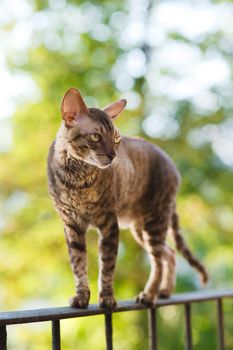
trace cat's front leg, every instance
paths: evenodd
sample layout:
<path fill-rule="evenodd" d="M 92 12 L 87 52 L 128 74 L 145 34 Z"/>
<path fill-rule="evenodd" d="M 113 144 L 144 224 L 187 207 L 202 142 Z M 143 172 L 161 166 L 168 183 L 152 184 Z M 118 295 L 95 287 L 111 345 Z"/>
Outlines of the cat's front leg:
<path fill-rule="evenodd" d="M 87 274 L 86 244 L 85 236 L 86 230 L 80 226 L 76 224 L 65 224 L 65 234 L 69 253 L 71 266 L 74 275 L 76 291 L 76 295 L 70 299 L 70 306 L 78 308 L 85 308 L 88 306 L 90 297 L 90 291 L 88 283 Z"/>
<path fill-rule="evenodd" d="M 100 222 L 98 225 L 100 231 L 99 250 L 99 284 L 99 303 L 100 307 L 106 307 L 112 309 L 116 309 L 117 305 L 116 301 L 114 297 L 113 286 L 113 280 L 116 261 L 118 249 L 119 239 L 119 229 L 116 217 L 113 213 L 108 213 Z"/>

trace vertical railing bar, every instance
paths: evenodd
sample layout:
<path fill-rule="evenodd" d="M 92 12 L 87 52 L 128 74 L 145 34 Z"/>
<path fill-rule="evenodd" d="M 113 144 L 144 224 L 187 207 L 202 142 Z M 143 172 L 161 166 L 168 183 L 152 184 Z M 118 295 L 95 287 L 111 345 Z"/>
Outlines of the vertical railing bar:
<path fill-rule="evenodd" d="M 218 332 L 218 340 L 219 350 L 224 350 L 224 329 L 223 318 L 223 314 L 222 299 L 220 298 L 218 299 L 217 300 L 217 314 Z"/>
<path fill-rule="evenodd" d="M 105 328 L 106 346 L 106 350 L 113 350 L 113 346 L 112 333 L 113 333 L 112 328 L 112 313 L 108 312 L 109 313 L 105 313 Z"/>
<path fill-rule="evenodd" d="M 0 349 L 3 350 L 7 350 L 7 335 L 6 326 L 0 326 Z"/>
<path fill-rule="evenodd" d="M 187 304 L 184 304 L 185 308 L 185 339 L 186 337 L 185 344 L 185 350 L 192 350 L 192 337 L 191 320 L 191 306 L 188 302 Z"/>
<path fill-rule="evenodd" d="M 52 350 L 59 350 L 61 349 L 60 336 L 60 320 L 53 320 L 52 323 Z"/>
<path fill-rule="evenodd" d="M 148 311 L 148 324 L 149 342 L 149 350 L 157 350 L 158 346 L 157 345 L 157 327 L 156 308 L 150 308 Z"/>

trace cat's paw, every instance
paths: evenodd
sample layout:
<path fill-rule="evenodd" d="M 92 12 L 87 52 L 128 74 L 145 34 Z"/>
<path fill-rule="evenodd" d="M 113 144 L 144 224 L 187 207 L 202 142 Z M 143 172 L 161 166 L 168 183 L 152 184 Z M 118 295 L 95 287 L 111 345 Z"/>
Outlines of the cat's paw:
<path fill-rule="evenodd" d="M 168 289 L 164 288 L 165 289 L 161 289 L 159 292 L 159 298 L 166 299 L 170 297 L 171 293 L 172 292 Z"/>
<path fill-rule="evenodd" d="M 117 309 L 117 303 L 113 295 L 109 295 L 103 296 L 100 295 L 99 298 L 99 304 L 100 308 L 107 308 L 111 310 L 116 311 Z"/>
<path fill-rule="evenodd" d="M 157 295 L 152 295 L 143 291 L 141 292 L 140 292 L 136 298 L 136 303 L 146 305 L 151 307 L 155 306 L 157 299 Z"/>
<path fill-rule="evenodd" d="M 89 302 L 90 298 L 90 291 L 88 290 L 80 290 L 82 291 L 78 291 L 76 295 L 74 297 L 70 298 L 69 302 L 71 307 L 84 309 L 88 307 Z"/>

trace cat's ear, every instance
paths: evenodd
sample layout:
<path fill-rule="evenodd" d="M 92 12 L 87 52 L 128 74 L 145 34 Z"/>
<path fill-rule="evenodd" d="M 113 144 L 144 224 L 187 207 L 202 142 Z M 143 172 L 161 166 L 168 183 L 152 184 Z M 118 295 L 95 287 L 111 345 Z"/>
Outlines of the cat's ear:
<path fill-rule="evenodd" d="M 113 119 L 117 117 L 122 111 L 125 107 L 127 103 L 127 101 L 126 99 L 122 99 L 109 105 L 104 108 L 103 110 L 109 117 Z"/>
<path fill-rule="evenodd" d="M 62 102 L 61 107 L 62 118 L 64 119 L 66 126 L 70 127 L 77 120 L 82 116 L 84 115 L 88 115 L 88 109 L 85 103 L 82 98 L 81 94 L 78 90 L 74 88 L 70 88 L 66 93 L 63 98 Z"/>

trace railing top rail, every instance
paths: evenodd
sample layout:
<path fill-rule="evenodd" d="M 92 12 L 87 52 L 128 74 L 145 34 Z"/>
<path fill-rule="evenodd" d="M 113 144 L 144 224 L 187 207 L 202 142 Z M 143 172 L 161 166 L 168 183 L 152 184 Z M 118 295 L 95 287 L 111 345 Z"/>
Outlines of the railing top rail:
<path fill-rule="evenodd" d="M 109 312 L 105 309 L 101 309 L 97 304 L 92 304 L 86 309 L 77 309 L 69 307 L 46 308 L 42 309 L 25 310 L 5 312 L 0 312 L 0 325 L 5 325 L 27 323 L 47 321 L 70 318 L 104 314 Z M 233 297 L 233 289 L 225 289 L 221 290 L 205 290 L 187 293 L 176 294 L 167 299 L 158 299 L 157 303 L 157 307 L 172 305 L 184 304 L 218 299 L 228 297 Z M 147 305 L 141 305 L 137 304 L 133 301 L 123 301 L 118 303 L 118 308 L 116 312 L 121 312 L 133 310 L 139 310 L 148 309 Z"/>

